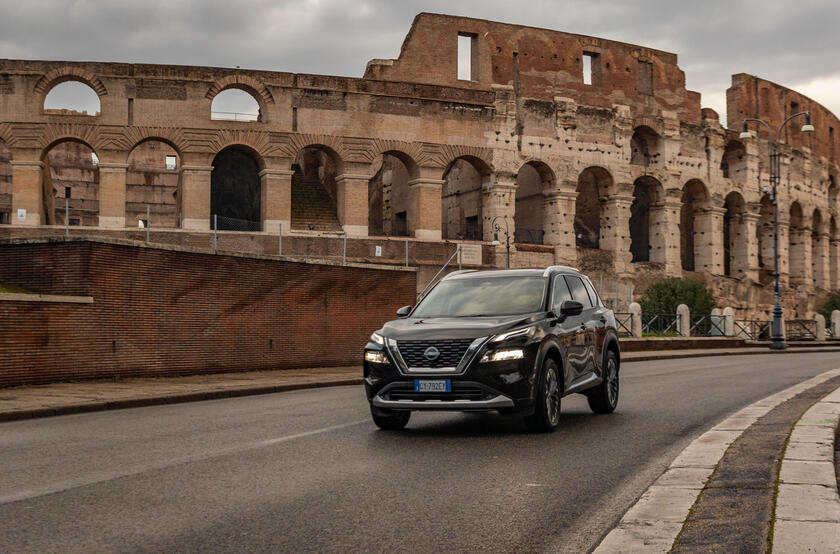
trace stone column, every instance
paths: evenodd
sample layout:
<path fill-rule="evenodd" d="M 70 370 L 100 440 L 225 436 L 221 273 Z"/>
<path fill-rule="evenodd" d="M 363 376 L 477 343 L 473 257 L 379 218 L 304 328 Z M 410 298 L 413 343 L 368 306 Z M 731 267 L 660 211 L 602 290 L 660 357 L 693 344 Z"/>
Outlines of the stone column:
<path fill-rule="evenodd" d="M 181 168 L 181 189 L 179 199 L 179 203 L 181 211 L 181 228 L 191 230 L 211 230 L 211 203 L 210 199 L 212 166 L 184 165 Z"/>
<path fill-rule="evenodd" d="M 788 221 L 780 219 L 778 223 L 779 259 L 779 266 L 780 280 L 786 287 L 790 282 L 790 267 L 789 244 L 790 227 Z M 766 263 L 768 268 L 772 271 L 775 263 L 772 252 L 773 247 L 772 242 L 770 246 L 771 251 L 771 255 Z"/>
<path fill-rule="evenodd" d="M 816 250 L 812 252 L 812 261 L 814 285 L 818 288 L 825 289 L 831 289 L 829 281 L 829 256 L 830 258 L 829 248 L 830 242 L 828 233 L 819 233 L 816 238 L 815 244 Z"/>
<path fill-rule="evenodd" d="M 259 173 L 261 188 L 261 194 L 260 205 L 261 209 L 262 231 L 276 234 L 282 225 L 283 232 L 287 233 L 291 228 L 291 180 L 294 172 L 288 169 L 264 169 Z"/>
<path fill-rule="evenodd" d="M 758 250 L 759 246 L 757 237 L 758 227 L 760 220 L 760 214 L 749 212 L 743 213 L 743 231 L 744 235 L 742 238 L 743 257 L 746 261 L 746 267 L 742 268 L 747 278 L 755 282 L 759 281 Z"/>
<path fill-rule="evenodd" d="M 712 207 L 706 207 L 699 210 L 695 217 L 695 249 L 697 253 L 695 263 L 695 271 L 702 271 L 721 276 L 724 272 L 723 218 L 726 210 L 722 208 Z"/>
<path fill-rule="evenodd" d="M 576 201 L 578 193 L 571 190 L 562 190 L 556 188 L 543 192 L 543 244 L 555 246 L 555 264 L 577 265 L 577 255 L 574 225 Z"/>
<path fill-rule="evenodd" d="M 792 234 L 791 239 L 798 248 L 796 251 L 788 253 L 790 273 L 790 281 L 792 285 L 813 285 L 813 278 L 811 248 L 811 229 L 805 226 L 790 230 Z"/>
<path fill-rule="evenodd" d="M 11 223 L 15 225 L 37 226 L 43 224 L 46 216 L 42 212 L 44 206 L 43 195 L 42 171 L 44 167 L 43 162 L 35 160 L 18 160 L 14 159 L 10 162 L 12 169 L 12 204 Z M 24 220 L 18 217 L 19 212 L 24 216 Z"/>
<path fill-rule="evenodd" d="M 634 338 L 642 338 L 642 310 L 639 303 L 634 302 L 629 305 L 629 310 L 631 314 L 631 331 Z"/>
<path fill-rule="evenodd" d="M 129 164 L 123 163 L 113 163 L 99 162 L 99 228 L 125 228 L 126 224 L 125 216 L 126 196 L 126 170 Z"/>
<path fill-rule="evenodd" d="M 337 212 L 339 221 L 348 236 L 364 237 L 368 236 L 368 185 L 370 176 L 362 174 L 344 174 L 335 176 Z"/>
<path fill-rule="evenodd" d="M 632 269 L 631 261 L 629 223 L 633 198 L 631 195 L 612 195 L 607 198 L 603 205 L 600 243 L 601 249 L 613 252 L 614 272 L 619 275 L 631 273 Z"/>
<path fill-rule="evenodd" d="M 681 276 L 680 236 L 679 230 L 681 202 L 667 200 L 661 203 L 652 205 L 650 209 L 650 220 L 651 224 L 650 239 L 651 248 L 650 255 L 650 261 L 665 264 L 665 271 L 668 276 Z"/>
<path fill-rule="evenodd" d="M 840 238 L 830 240 L 829 263 L 829 288 L 832 290 L 836 290 L 840 289 Z"/>
<path fill-rule="evenodd" d="M 442 201 L 441 197 L 444 180 L 425 177 L 419 177 L 408 182 L 408 205 L 406 217 L 409 234 L 415 238 L 427 240 L 438 241 L 442 238 L 441 224 L 442 220 Z"/>
<path fill-rule="evenodd" d="M 493 224 L 494 218 L 498 217 L 506 219 L 510 236 L 511 245 L 515 241 L 515 198 L 516 190 L 515 177 L 511 175 L 496 174 L 494 182 L 482 187 L 483 237 L 485 241 L 492 241 L 494 233 Z M 500 235 L 499 240 L 504 245 L 505 239 Z M 504 231 L 504 223 L 499 222 Z"/>

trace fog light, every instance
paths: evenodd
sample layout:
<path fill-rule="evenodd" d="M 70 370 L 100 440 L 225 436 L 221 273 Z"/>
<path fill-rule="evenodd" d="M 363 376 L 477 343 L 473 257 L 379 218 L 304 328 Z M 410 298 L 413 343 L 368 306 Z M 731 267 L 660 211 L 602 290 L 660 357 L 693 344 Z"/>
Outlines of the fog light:
<path fill-rule="evenodd" d="M 388 362 L 387 356 L 381 351 L 365 351 L 365 361 L 372 363 L 383 364 L 387 364 Z"/>
<path fill-rule="evenodd" d="M 492 362 L 514 360 L 520 359 L 524 357 L 524 351 L 519 348 L 514 349 L 503 349 L 485 353 L 480 362 L 483 363 L 488 362 Z"/>

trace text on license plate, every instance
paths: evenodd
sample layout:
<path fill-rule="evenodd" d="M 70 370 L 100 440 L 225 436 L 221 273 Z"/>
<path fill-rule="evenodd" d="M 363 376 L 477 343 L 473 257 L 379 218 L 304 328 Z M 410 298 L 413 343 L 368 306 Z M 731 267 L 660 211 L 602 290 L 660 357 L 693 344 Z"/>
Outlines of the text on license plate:
<path fill-rule="evenodd" d="M 414 392 L 451 392 L 451 381 L 447 379 L 448 380 L 414 380 Z"/>

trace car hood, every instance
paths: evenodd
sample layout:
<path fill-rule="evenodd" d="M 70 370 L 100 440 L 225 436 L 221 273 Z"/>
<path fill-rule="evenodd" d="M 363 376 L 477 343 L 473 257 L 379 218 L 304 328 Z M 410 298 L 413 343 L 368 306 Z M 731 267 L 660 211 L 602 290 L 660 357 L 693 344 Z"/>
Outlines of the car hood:
<path fill-rule="evenodd" d="M 544 313 L 507 316 L 476 317 L 460 318 L 404 318 L 391 321 L 385 324 L 380 332 L 384 337 L 399 340 L 454 339 L 475 338 L 482 337 L 496 334 L 543 319 Z"/>

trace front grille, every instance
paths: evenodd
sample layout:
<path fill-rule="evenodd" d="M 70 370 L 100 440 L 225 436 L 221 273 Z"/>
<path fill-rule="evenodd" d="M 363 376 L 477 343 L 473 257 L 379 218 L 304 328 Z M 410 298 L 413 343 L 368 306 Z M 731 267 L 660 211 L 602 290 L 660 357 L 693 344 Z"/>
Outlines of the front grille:
<path fill-rule="evenodd" d="M 435 368 L 456 367 L 474 339 L 444 339 L 440 340 L 412 340 L 398 341 L 398 349 L 409 368 L 419 367 L 428 368 Z M 440 353 L 436 359 L 430 361 L 424 354 L 429 347 L 435 347 Z"/>
<path fill-rule="evenodd" d="M 468 384 L 460 384 L 453 381 L 451 392 L 447 393 L 435 392 L 426 392 L 422 393 L 414 392 L 414 388 L 413 383 L 399 383 L 390 388 L 387 392 L 382 395 L 384 399 L 393 401 L 400 400 L 425 401 L 427 400 L 450 401 L 474 401 L 487 400 L 497 396 L 491 392 L 474 385 Z"/>

